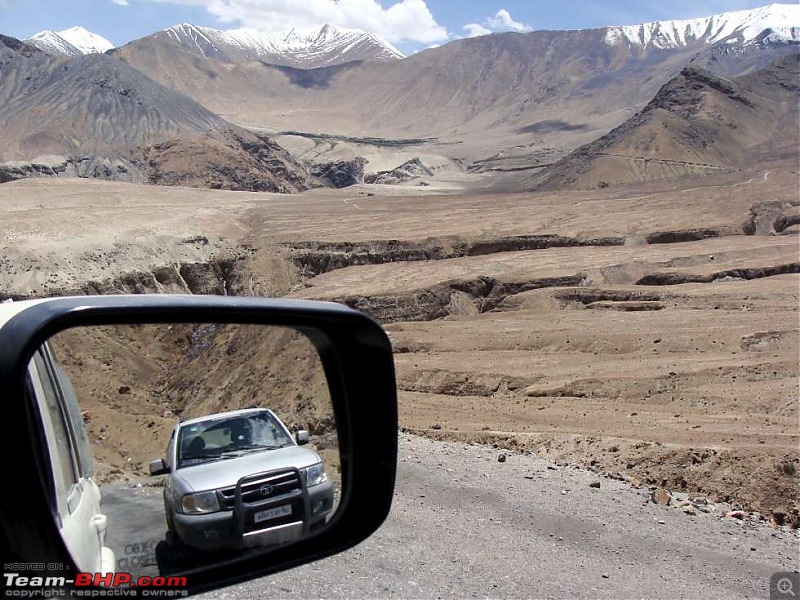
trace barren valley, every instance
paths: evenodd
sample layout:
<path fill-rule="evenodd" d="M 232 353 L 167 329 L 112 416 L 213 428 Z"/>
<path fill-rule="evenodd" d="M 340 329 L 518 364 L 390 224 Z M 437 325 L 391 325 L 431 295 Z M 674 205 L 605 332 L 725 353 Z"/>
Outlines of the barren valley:
<path fill-rule="evenodd" d="M 697 36 L 668 35 L 668 24 L 558 32 L 503 33 L 460 40 L 401 59 L 375 37 L 322 28 L 316 41 L 335 40 L 317 65 L 314 52 L 269 57 L 224 32 L 181 25 L 98 55 L 68 56 L 0 35 L 0 120 L 7 142 L 0 151 L 0 301 L 63 295 L 167 293 L 273 297 L 340 302 L 382 323 L 394 347 L 403 445 L 447 455 L 459 448 L 483 460 L 539 466 L 543 472 L 576 468 L 580 485 L 626 491 L 625 502 L 668 504 L 698 522 L 720 516 L 714 535 L 733 523 L 781 540 L 749 574 L 791 564 L 782 553 L 800 530 L 800 167 L 798 27 L 785 28 L 794 5 L 774 5 L 749 12 L 712 16 Z M 141 487 L 148 461 L 163 447 L 177 418 L 243 407 L 268 396 L 289 425 L 307 429 L 333 472 L 339 460 L 327 390 L 311 350 L 285 333 L 205 326 L 64 334 L 54 345 L 79 394 L 101 479 L 122 498 L 128 485 Z M 407 464 L 404 477 L 427 482 L 426 469 Z M 711 561 L 737 570 L 727 554 Z"/>
<path fill-rule="evenodd" d="M 580 464 L 639 485 L 651 484 L 737 503 L 769 518 L 789 519 L 798 502 L 798 258 L 796 172 L 782 169 L 712 177 L 681 185 L 653 184 L 583 192 L 499 194 L 368 196 L 359 190 L 314 191 L 295 196 L 158 188 L 103 182 L 27 180 L 1 186 L 4 288 L 17 297 L 80 291 L 252 293 L 340 301 L 365 311 L 384 323 L 396 350 L 402 427 L 438 439 L 479 442 Z M 135 457 L 139 466 L 151 457 Z"/>

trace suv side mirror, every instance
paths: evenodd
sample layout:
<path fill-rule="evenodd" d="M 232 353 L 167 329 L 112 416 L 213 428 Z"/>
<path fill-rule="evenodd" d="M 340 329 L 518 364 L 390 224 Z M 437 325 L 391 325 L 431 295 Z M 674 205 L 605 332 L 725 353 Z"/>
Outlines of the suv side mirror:
<path fill-rule="evenodd" d="M 298 430 L 295 435 L 295 438 L 298 445 L 304 445 L 309 443 L 309 432 L 305 430 Z"/>
<path fill-rule="evenodd" d="M 154 460 L 149 463 L 149 474 L 152 476 L 163 475 L 168 473 L 167 467 L 163 458 L 159 458 Z"/>
<path fill-rule="evenodd" d="M 311 562 L 345 550 L 363 541 L 383 523 L 391 507 L 397 462 L 397 393 L 391 345 L 381 326 L 364 314 L 334 303 L 255 298 L 189 295 L 111 295 L 55 298 L 0 304 L 0 387 L 3 391 L 3 417 L 0 421 L 0 452 L 11 457 L 4 475 L 15 484 L 0 494 L 0 551 L 6 563 L 29 565 L 24 576 L 69 581 L 77 572 L 93 579 L 89 584 L 128 588 L 134 563 L 160 569 L 155 576 L 176 576 L 186 594 L 206 592 Z M 171 374 L 182 377 L 175 385 L 209 410 L 222 392 L 235 391 L 250 401 L 266 378 L 252 369 L 238 368 L 239 385 L 205 386 L 199 395 L 191 380 L 200 381 L 212 359 L 219 375 L 251 346 L 235 335 L 250 326 L 296 333 L 316 354 L 330 410 L 321 458 L 305 448 L 303 462 L 285 468 L 260 460 L 252 443 L 234 448 L 211 425 L 204 429 L 207 447 L 189 458 L 198 462 L 187 467 L 207 480 L 176 500 L 182 510 L 152 521 L 163 539 L 153 546 L 157 561 L 115 560 L 110 547 L 119 544 L 126 514 L 109 512 L 114 502 L 130 497 L 111 488 L 94 516 L 71 510 L 62 472 L 85 478 L 73 489 L 83 490 L 93 506 L 99 506 L 101 489 L 93 479 L 92 456 L 108 471 L 103 454 L 81 452 L 94 444 L 105 453 L 121 451 L 103 438 L 114 434 L 115 426 L 100 430 L 98 419 L 116 419 L 114 407 L 135 402 L 159 411 L 158 416 L 137 421 L 137 441 L 167 442 L 150 421 L 166 422 L 183 415 L 183 406 L 164 416 L 155 395 L 138 388 L 143 380 L 116 381 L 104 375 L 122 355 L 108 356 L 108 349 L 86 356 L 81 335 L 116 336 L 116 341 L 136 340 L 125 348 L 125 357 L 139 358 L 137 343 L 150 344 L 152 328 L 158 350 L 182 349 L 168 365 Z M 176 571 L 163 570 L 161 559 L 184 560 L 163 534 L 179 530 L 186 515 L 229 510 L 256 503 L 256 512 L 233 523 L 239 538 L 250 542 L 250 527 L 279 529 L 299 514 L 331 514 L 319 529 L 303 520 L 302 535 L 255 550 L 249 547 L 224 555 L 195 553 Z M 260 468 L 246 471 L 235 484 L 218 487 L 210 478 L 233 469 L 196 466 L 207 459 L 218 458 L 217 465 L 253 463 Z M 325 467 L 330 460 L 336 460 L 339 491 L 332 500 L 320 493 L 310 502 L 305 491 L 282 492 L 287 482 L 324 491 L 331 486 Z M 274 362 L 270 345 L 257 358 L 257 368 L 273 368 L 282 375 L 297 370 L 295 359 Z M 95 402 L 98 389 L 113 401 L 86 411 L 79 401 Z M 166 499 L 144 486 L 142 492 L 159 512 Z M 152 475 L 167 471 L 164 458 L 148 463 Z M 275 449 L 275 456 L 298 456 L 297 449 Z M 183 426 L 192 427 L 205 417 L 190 416 Z M 274 432 L 283 427 L 288 443 L 292 434 L 274 418 Z M 308 440 L 308 432 L 296 432 L 297 444 Z M 285 397 L 295 398 L 297 388 L 285 387 Z M 67 528 L 62 517 L 71 519 L 79 530 Z M 172 442 L 181 449 L 182 437 L 173 433 Z M 210 529 L 202 535 L 210 540 L 219 533 Z M 150 548 L 149 539 L 130 547 Z M 264 407 L 258 419 L 273 414 Z M 199 343 L 210 339 L 220 343 L 210 346 Z M 201 361 L 196 353 L 210 349 Z M 161 364 L 159 353 L 150 364 Z M 73 381 L 79 375 L 90 383 Z M 237 409 L 256 419 L 248 409 Z M 198 434 L 204 422 L 189 434 Z"/>

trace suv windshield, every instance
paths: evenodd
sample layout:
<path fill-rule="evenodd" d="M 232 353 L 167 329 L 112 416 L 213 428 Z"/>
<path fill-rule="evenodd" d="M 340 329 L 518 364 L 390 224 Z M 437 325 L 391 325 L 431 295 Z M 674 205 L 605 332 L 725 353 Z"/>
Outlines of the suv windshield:
<path fill-rule="evenodd" d="M 267 411 L 259 412 L 189 423 L 181 427 L 178 438 L 177 468 L 192 466 L 198 464 L 239 456 L 246 453 L 277 449 L 295 444 L 291 438 L 273 415 Z"/>

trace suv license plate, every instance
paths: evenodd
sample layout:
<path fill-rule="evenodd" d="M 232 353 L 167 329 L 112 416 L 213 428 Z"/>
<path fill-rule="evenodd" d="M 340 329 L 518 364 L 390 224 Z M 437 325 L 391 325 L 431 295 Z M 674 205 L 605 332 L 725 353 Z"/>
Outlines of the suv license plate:
<path fill-rule="evenodd" d="M 290 515 L 292 511 L 291 505 L 286 505 L 257 512 L 254 515 L 254 523 L 260 523 L 269 520 L 285 516 Z"/>

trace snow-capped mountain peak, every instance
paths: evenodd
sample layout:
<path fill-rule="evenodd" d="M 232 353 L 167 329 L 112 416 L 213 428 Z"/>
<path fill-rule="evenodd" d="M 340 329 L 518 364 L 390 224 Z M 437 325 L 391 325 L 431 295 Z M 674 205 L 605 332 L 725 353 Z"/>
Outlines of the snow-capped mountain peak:
<path fill-rule="evenodd" d="M 48 30 L 40 32 L 24 40 L 25 42 L 37 47 L 48 54 L 59 56 L 76 56 L 94 53 L 102 53 L 114 48 L 113 44 L 106 39 L 81 27 L 74 27 L 58 32 Z"/>
<path fill-rule="evenodd" d="M 620 26 L 608 27 L 605 39 L 607 44 L 627 43 L 632 46 L 647 48 L 668 49 L 698 43 L 712 44 L 723 41 L 735 41 L 745 45 L 754 43 L 765 37 L 772 42 L 800 41 L 800 4 L 772 4 L 760 8 L 724 13 L 702 18 L 679 20 L 656 21 L 633 26 Z"/>
<path fill-rule="evenodd" d="M 103 53 L 116 47 L 110 41 L 99 35 L 86 30 L 82 27 L 74 27 L 57 33 L 75 47 L 85 54 L 96 53 Z"/>
<path fill-rule="evenodd" d="M 372 60 L 385 61 L 403 58 L 403 54 L 392 45 L 373 34 L 354 29 L 347 29 L 328 24 L 314 28 L 295 28 L 287 31 L 269 32 L 251 28 L 241 28 L 224 31 L 187 24 L 179 24 L 155 35 L 166 35 L 172 40 L 208 57 L 231 62 L 258 60 L 274 64 L 308 68 L 334 65 L 355 60 Z"/>

